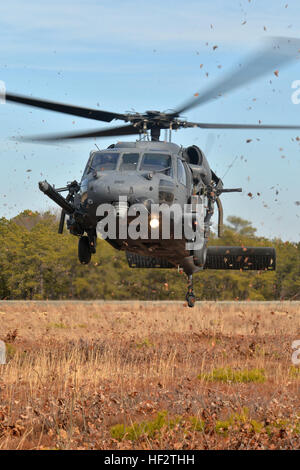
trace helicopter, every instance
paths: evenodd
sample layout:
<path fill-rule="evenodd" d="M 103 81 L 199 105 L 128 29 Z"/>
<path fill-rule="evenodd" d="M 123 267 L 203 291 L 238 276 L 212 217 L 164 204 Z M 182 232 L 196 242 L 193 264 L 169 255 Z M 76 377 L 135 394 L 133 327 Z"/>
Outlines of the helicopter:
<path fill-rule="evenodd" d="M 204 129 L 252 129 L 263 130 L 300 129 L 300 125 L 231 124 L 192 122 L 181 118 L 183 113 L 217 98 L 221 95 L 244 85 L 274 70 L 275 66 L 284 65 L 296 58 L 300 45 L 300 40 L 292 38 L 273 38 L 268 46 L 249 60 L 244 67 L 238 69 L 175 109 L 168 112 L 150 110 L 143 113 L 119 113 L 70 105 L 11 93 L 4 95 L 7 101 L 104 122 L 116 120 L 124 121 L 125 125 L 97 130 L 22 138 L 22 140 L 44 143 L 58 142 L 70 140 L 138 135 L 140 139 L 130 142 L 114 142 L 106 148 L 91 151 L 80 182 L 74 181 L 61 188 L 57 188 L 46 181 L 39 182 L 39 189 L 61 208 L 61 213 L 58 232 L 63 233 L 65 222 L 70 233 L 78 238 L 78 257 L 81 264 L 88 264 L 96 251 L 99 225 L 106 218 L 103 211 L 100 215 L 98 210 L 101 205 L 109 204 L 114 210 L 115 217 L 120 220 L 129 214 L 134 205 L 138 204 L 145 208 L 147 228 L 157 229 L 158 237 L 130 237 L 127 231 L 125 237 L 120 235 L 120 225 L 114 236 L 107 236 L 106 240 L 114 249 L 126 251 L 129 268 L 176 268 L 186 273 L 188 283 L 186 300 L 189 307 L 194 307 L 196 298 L 193 287 L 193 275 L 201 270 L 214 269 L 247 271 L 251 270 L 268 271 L 276 269 L 276 253 L 274 247 L 208 246 L 215 205 L 218 211 L 218 236 L 222 238 L 223 210 L 220 197 L 223 193 L 241 192 L 243 188 L 225 188 L 223 182 L 211 168 L 203 151 L 196 144 L 184 147 L 171 142 L 171 134 L 173 130 L 193 128 Z M 170 208 L 174 203 L 180 208 L 188 204 L 189 208 L 176 223 L 181 227 L 186 218 L 193 231 L 188 240 L 184 233 L 181 238 L 175 236 L 175 220 L 173 216 L 169 238 L 162 237 L 162 213 L 152 214 L 151 207 L 159 205 Z M 161 130 L 169 133 L 169 141 L 160 141 Z M 133 221 L 132 217 L 125 217 L 125 228 Z M 61 196 L 63 192 L 67 192 L 66 197 Z M 194 244 L 196 238 L 201 241 Z"/>

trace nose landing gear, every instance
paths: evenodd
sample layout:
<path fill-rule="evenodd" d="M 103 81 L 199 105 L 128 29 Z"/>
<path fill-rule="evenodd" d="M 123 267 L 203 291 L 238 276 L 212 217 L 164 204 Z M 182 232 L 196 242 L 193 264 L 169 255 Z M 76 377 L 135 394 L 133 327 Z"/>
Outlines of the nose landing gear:
<path fill-rule="evenodd" d="M 192 308 L 195 304 L 196 298 L 194 294 L 193 287 L 193 277 L 191 273 L 189 276 L 188 274 L 188 290 L 186 296 L 186 300 L 188 304 L 188 306 Z"/>

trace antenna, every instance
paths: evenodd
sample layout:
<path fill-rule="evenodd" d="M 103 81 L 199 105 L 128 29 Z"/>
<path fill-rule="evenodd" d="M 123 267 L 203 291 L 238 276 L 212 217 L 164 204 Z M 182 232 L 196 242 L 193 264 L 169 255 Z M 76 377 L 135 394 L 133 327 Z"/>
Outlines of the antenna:
<path fill-rule="evenodd" d="M 228 167 L 225 173 L 221 179 L 225 179 L 224 178 L 227 174 L 229 171 L 233 166 L 238 157 L 239 156 L 236 156 L 233 161 L 229 166 L 228 164 Z"/>

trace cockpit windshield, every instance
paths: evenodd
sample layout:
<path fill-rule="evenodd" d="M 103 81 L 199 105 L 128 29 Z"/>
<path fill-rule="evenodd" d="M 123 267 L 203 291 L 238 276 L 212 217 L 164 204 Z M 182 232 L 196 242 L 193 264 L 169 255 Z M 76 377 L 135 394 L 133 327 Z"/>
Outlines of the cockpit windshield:
<path fill-rule="evenodd" d="M 119 153 L 111 152 L 107 152 L 105 153 L 96 153 L 93 158 L 90 165 L 90 169 L 94 170 L 101 171 L 115 170 L 117 165 L 118 159 L 120 154 Z"/>
<path fill-rule="evenodd" d="M 133 171 L 137 169 L 138 162 L 139 160 L 139 153 L 124 153 L 122 157 L 120 167 L 120 171 Z"/>
<path fill-rule="evenodd" d="M 85 173 L 89 173 L 92 171 L 113 171 L 118 169 L 120 171 L 149 171 L 160 172 L 170 176 L 173 176 L 172 163 L 172 157 L 166 154 L 157 152 L 145 153 L 142 156 L 141 163 L 139 166 L 140 156 L 141 154 L 137 152 L 122 152 L 108 151 L 106 152 L 95 152 L 87 166 Z"/>
<path fill-rule="evenodd" d="M 140 169 L 143 170 L 164 172 L 169 175 L 172 175 L 172 160 L 170 155 L 163 154 L 157 153 L 145 153 L 143 157 L 142 163 Z"/>

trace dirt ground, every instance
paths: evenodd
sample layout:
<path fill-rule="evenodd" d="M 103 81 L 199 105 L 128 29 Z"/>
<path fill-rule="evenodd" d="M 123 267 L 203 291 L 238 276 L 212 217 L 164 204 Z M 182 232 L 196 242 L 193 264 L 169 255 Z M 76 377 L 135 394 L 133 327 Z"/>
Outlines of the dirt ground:
<path fill-rule="evenodd" d="M 0 306 L 0 339 L 6 343 L 7 364 L 0 366 L 0 449 L 300 449 L 300 366 L 294 365 L 292 343 L 300 338 L 300 305 L 292 302 L 273 303 L 199 303 L 193 310 L 180 303 L 108 303 L 2 302 Z"/>

